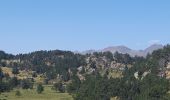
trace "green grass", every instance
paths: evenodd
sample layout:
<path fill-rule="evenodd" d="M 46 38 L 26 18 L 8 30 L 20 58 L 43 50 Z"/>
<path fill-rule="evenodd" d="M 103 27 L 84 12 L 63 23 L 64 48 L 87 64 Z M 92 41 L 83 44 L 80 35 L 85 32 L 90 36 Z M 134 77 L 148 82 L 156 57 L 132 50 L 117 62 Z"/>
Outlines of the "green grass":
<path fill-rule="evenodd" d="M 16 96 L 15 94 L 17 90 L 17 89 L 16 89 L 8 93 L 4 93 L 0 94 L 0 100 L 73 100 L 73 98 L 67 93 L 58 93 L 52 90 L 51 91 L 51 86 L 45 86 L 44 91 L 42 94 L 38 94 L 36 91 L 36 89 L 30 90 L 28 90 L 18 89 L 21 93 L 21 96 Z"/>

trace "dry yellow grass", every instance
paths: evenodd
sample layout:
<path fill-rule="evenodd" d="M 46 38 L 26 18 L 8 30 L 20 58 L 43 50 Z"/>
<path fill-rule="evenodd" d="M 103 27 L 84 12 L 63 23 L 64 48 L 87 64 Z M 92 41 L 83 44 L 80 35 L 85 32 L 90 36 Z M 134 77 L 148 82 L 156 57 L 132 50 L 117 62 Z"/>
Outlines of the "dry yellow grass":
<path fill-rule="evenodd" d="M 1 67 L 2 71 L 5 73 L 9 74 L 10 78 L 11 77 L 15 76 L 12 74 L 12 68 L 5 67 Z"/>
<path fill-rule="evenodd" d="M 112 97 L 111 100 L 119 100 L 118 97 Z"/>
<path fill-rule="evenodd" d="M 22 79 L 31 78 L 32 76 L 33 71 L 26 71 L 22 70 L 24 71 L 19 71 L 19 74 L 17 76 L 18 79 Z M 14 77 L 14 75 L 12 73 L 12 68 L 5 67 L 1 67 L 4 74 L 5 73 L 9 74 L 10 77 Z M 45 77 L 43 76 L 45 75 L 39 75 L 35 78 L 34 79 L 36 83 L 40 83 L 44 82 Z"/>
<path fill-rule="evenodd" d="M 123 77 L 122 72 L 120 71 L 112 71 L 109 73 L 109 77 L 115 78 L 119 78 Z"/>

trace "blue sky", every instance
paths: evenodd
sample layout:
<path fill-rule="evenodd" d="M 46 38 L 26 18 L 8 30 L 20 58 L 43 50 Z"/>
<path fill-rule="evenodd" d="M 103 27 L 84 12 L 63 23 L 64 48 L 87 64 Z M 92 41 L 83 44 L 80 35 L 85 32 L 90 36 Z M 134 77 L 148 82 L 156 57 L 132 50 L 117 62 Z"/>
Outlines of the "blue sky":
<path fill-rule="evenodd" d="M 81 51 L 89 49 L 99 49 L 104 48 L 108 46 L 123 45 L 127 46 L 133 49 L 143 49 L 150 45 L 154 43 L 160 43 L 165 44 L 170 43 L 170 0 L 1 0 L 0 3 L 0 49 L 5 51 L 9 53 L 24 53 L 33 51 L 38 50 L 52 50 L 50 49 L 73 50 L 71 51 L 77 50 Z"/>

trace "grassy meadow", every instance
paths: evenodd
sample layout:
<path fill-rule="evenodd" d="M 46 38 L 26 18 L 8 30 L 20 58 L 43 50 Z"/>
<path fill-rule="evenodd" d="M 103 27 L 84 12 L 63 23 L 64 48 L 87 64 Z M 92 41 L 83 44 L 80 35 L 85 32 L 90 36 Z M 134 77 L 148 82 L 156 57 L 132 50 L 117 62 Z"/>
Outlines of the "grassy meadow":
<path fill-rule="evenodd" d="M 44 90 L 42 94 L 38 94 L 36 91 L 36 87 L 35 86 L 33 90 L 28 89 L 28 90 L 19 89 L 15 89 L 9 92 L 3 93 L 0 94 L 0 100 L 73 100 L 72 96 L 67 93 L 58 93 L 55 91 L 50 89 L 53 87 L 50 85 L 44 85 Z M 19 75 L 17 75 L 18 80 L 19 79 L 23 79 L 29 76 L 31 76 L 31 74 L 33 73 L 29 72 L 20 71 Z M 2 69 L 4 73 L 8 73 L 10 77 L 11 77 L 15 76 L 12 74 L 12 69 L 7 67 L 2 67 Z M 43 77 L 39 76 L 36 78 L 35 79 L 36 83 L 41 83 L 43 81 Z M 16 91 L 20 91 L 21 95 L 22 96 L 16 96 Z"/>
<path fill-rule="evenodd" d="M 55 91 L 51 90 L 51 86 L 44 86 L 44 92 L 41 94 L 39 94 L 37 93 L 35 88 L 32 90 L 15 89 L 13 91 L 6 93 L 4 93 L 0 94 L 0 100 L 73 100 L 72 96 L 67 93 L 58 93 Z M 21 94 L 21 96 L 16 96 L 16 91 L 19 90 Z"/>

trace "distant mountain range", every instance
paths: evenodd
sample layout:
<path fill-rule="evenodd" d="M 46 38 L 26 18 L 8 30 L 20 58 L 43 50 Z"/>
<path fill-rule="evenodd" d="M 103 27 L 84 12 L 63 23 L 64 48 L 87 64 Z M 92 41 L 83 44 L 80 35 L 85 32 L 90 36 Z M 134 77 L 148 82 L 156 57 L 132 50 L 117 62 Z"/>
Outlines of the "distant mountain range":
<path fill-rule="evenodd" d="M 89 50 L 81 52 L 81 54 L 86 54 L 91 53 L 89 54 L 96 52 L 104 52 L 109 51 L 113 53 L 113 55 L 116 51 L 123 54 L 127 54 L 126 53 L 132 56 L 140 56 L 147 57 L 145 56 L 149 53 L 151 53 L 155 50 L 157 50 L 163 48 L 163 45 L 159 44 L 154 44 L 152 45 L 147 48 L 143 50 L 133 50 L 125 46 L 115 46 L 109 47 L 99 50 Z"/>

